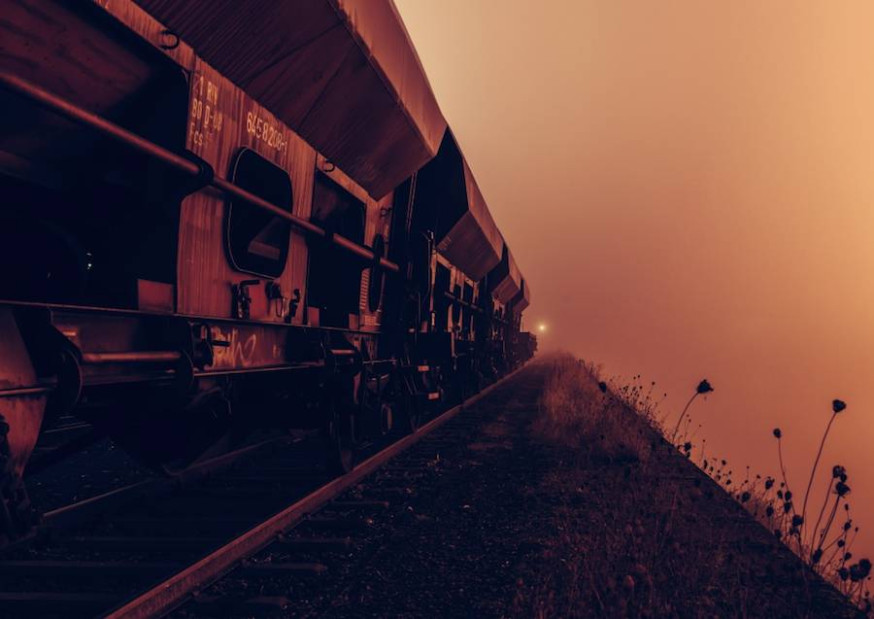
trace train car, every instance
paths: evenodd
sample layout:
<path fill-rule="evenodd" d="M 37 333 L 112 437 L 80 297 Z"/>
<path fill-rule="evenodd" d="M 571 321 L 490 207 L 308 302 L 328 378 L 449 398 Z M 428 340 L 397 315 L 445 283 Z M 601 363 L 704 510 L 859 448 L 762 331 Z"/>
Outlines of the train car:
<path fill-rule="evenodd" d="M 511 330 L 511 336 L 513 339 L 513 345 L 511 354 L 514 363 L 518 364 L 523 363 L 533 357 L 537 351 L 537 340 L 536 335 L 530 332 L 521 331 L 521 316 L 525 309 L 530 305 L 531 297 L 530 287 L 524 277 L 521 281 L 521 289 L 512 302 L 513 314 L 516 322 Z"/>
<path fill-rule="evenodd" d="M 461 399 L 525 360 L 511 347 L 519 331 L 521 276 L 442 114 L 402 22 L 390 0 L 315 0 L 260 4 L 256 15 L 246 2 L 119 0 L 69 3 L 58 0 L 6 0 L 0 30 L 0 97 L 5 113 L 0 134 L 0 179 L 5 197 L 0 212 L 0 536 L 6 542 L 27 533 L 34 521 L 22 480 L 39 433 L 60 415 L 74 413 L 152 466 L 170 474 L 241 443 L 254 428 L 310 427 L 324 431 L 329 464 L 339 472 L 351 468 L 358 443 L 396 431 L 413 431 L 423 416 Z"/>
<path fill-rule="evenodd" d="M 410 212 L 397 214 L 409 220 L 406 253 L 409 257 L 408 281 L 412 284 L 408 315 L 407 332 L 413 334 L 414 341 L 410 342 L 416 364 L 423 372 L 421 383 L 428 385 L 439 385 L 439 392 L 429 396 L 436 401 L 458 401 L 481 385 L 481 347 L 488 335 L 482 306 L 489 294 L 481 283 L 492 268 L 499 262 L 503 241 L 470 169 L 451 131 L 447 131 L 436 157 L 413 176 L 410 182 L 411 198 L 406 207 Z"/>

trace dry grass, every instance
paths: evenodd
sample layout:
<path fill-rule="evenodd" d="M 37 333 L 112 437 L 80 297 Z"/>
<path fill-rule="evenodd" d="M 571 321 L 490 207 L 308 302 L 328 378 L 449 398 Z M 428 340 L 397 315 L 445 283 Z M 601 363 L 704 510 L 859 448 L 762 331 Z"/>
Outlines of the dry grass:
<path fill-rule="evenodd" d="M 553 442 L 581 449 L 588 457 L 615 461 L 645 461 L 649 458 L 651 446 L 639 416 L 611 393 L 600 379 L 597 367 L 575 359 L 569 354 L 560 353 L 543 359 L 541 363 L 549 365 L 549 372 L 539 404 L 540 412 L 534 424 L 534 431 Z"/>
<path fill-rule="evenodd" d="M 792 524 L 782 483 L 756 476 L 734 474 L 726 460 L 702 455 L 699 465 L 725 493 L 684 472 L 690 458 L 693 434 L 687 405 L 679 422 L 667 424 L 659 415 L 655 383 L 643 385 L 637 375 L 629 386 L 602 382 L 598 367 L 563 353 L 540 359 L 548 370 L 537 416 L 532 427 L 536 436 L 565 451 L 562 470 L 543 482 L 548 494 L 564 494 L 568 501 L 556 508 L 554 525 L 559 534 L 546 559 L 559 562 L 564 568 L 541 582 L 524 605 L 531 616 L 719 616 L 819 616 L 810 606 L 820 588 L 810 569 L 787 558 L 786 546 L 761 531 L 755 544 L 748 546 L 749 522 L 736 515 L 730 504 L 733 497 L 769 530 L 784 532 L 783 543 Z M 823 573 L 824 564 L 844 567 L 843 552 L 857 529 L 844 526 L 819 565 L 811 566 L 858 606 L 865 607 L 868 599 L 860 583 L 840 582 Z M 723 524 L 711 527 L 713 519 Z"/>

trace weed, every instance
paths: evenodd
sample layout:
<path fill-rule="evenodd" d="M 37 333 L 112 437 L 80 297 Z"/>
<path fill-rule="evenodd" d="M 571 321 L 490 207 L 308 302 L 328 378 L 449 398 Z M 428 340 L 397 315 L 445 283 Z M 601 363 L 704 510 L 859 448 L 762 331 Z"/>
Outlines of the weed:
<path fill-rule="evenodd" d="M 650 445 L 643 435 L 642 428 L 629 422 L 629 415 L 635 415 L 610 393 L 605 383 L 599 379 L 599 368 L 575 359 L 570 354 L 559 354 L 545 361 L 551 366 L 540 401 L 540 414 L 535 422 L 535 430 L 552 441 L 582 449 L 588 456 L 595 459 L 644 461 L 649 457 Z"/>
<path fill-rule="evenodd" d="M 850 517 L 851 510 L 848 498 L 851 492 L 846 468 L 838 464 L 832 466 L 829 485 L 813 527 L 807 519 L 807 509 L 813 484 L 830 430 L 837 416 L 847 408 L 846 403 L 837 399 L 832 402 L 831 415 L 813 462 L 800 511 L 796 510 L 793 494 L 790 487 L 783 456 L 784 431 L 775 427 L 772 433 L 776 440 L 781 479 L 778 487 L 773 477 L 767 477 L 762 485 L 755 483 L 746 490 L 732 493 L 739 502 L 793 551 L 812 570 L 831 583 L 852 602 L 867 613 L 873 612 L 868 585 L 871 579 L 871 563 L 866 557 L 853 562 L 851 548 L 859 530 Z M 704 470 L 719 483 L 729 489 L 720 472 L 704 466 Z M 844 515 L 842 524 L 838 516 L 842 510 Z"/>
<path fill-rule="evenodd" d="M 730 467 L 727 459 L 705 454 L 703 438 L 698 466 L 720 485 L 806 564 L 807 568 L 799 575 L 809 596 L 808 575 L 810 569 L 830 582 L 852 602 L 867 613 L 871 613 L 870 592 L 866 584 L 871 581 L 872 563 L 867 558 L 855 559 L 851 549 L 859 530 L 850 516 L 848 472 L 841 464 L 832 466 L 829 489 L 812 527 L 807 520 L 807 509 L 814 480 L 830 430 L 837 416 L 848 408 L 844 402 L 836 399 L 814 460 L 800 510 L 796 508 L 796 497 L 791 490 L 783 458 L 783 431 L 777 427 L 772 431 L 777 443 L 780 478 L 757 475 L 751 478 L 748 466 L 742 481 Z M 562 353 L 545 362 L 553 364 L 540 402 L 541 412 L 534 426 L 541 434 L 564 445 L 580 448 L 590 457 L 646 462 L 656 445 L 640 427 L 642 422 L 658 432 L 684 456 L 691 458 L 695 432 L 689 433 L 692 422 L 689 410 L 695 399 L 714 390 L 707 378 L 699 382 L 669 433 L 665 427 L 666 417 L 659 417 L 658 408 L 666 396 L 655 398 L 655 381 L 645 386 L 638 374 L 627 384 L 601 380 L 600 368 Z M 645 552 L 635 543 L 635 555 L 658 557 L 664 551 L 674 509 L 673 504 Z M 640 581 L 636 572 L 607 588 L 623 591 L 630 602 L 636 596 Z M 632 504 L 636 504 L 641 487 L 630 486 L 628 494 Z M 714 495 L 697 487 L 695 495 L 712 499 Z M 603 602 L 597 597 L 598 606 L 604 611 Z M 630 423 L 630 414 L 638 423 Z"/>
<path fill-rule="evenodd" d="M 696 388 L 695 392 L 691 397 L 683 409 L 675 427 L 670 440 L 672 443 L 676 441 L 676 437 L 680 427 L 681 423 L 684 419 L 690 406 L 699 395 L 703 395 L 711 392 L 714 390 L 707 379 L 703 379 Z"/>

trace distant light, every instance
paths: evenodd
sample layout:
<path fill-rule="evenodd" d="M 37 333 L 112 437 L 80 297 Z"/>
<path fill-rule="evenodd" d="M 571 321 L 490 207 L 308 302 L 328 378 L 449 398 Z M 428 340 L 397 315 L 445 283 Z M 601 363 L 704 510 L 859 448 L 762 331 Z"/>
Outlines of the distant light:
<path fill-rule="evenodd" d="M 547 325 L 543 323 L 540 323 L 537 328 L 538 328 L 538 331 L 542 333 L 546 331 L 547 329 Z"/>

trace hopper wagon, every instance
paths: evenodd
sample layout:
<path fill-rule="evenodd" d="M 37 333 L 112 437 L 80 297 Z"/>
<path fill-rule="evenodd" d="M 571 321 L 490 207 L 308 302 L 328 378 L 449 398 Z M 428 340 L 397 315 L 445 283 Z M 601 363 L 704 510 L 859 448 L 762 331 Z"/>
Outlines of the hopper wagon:
<path fill-rule="evenodd" d="M 0 545 L 27 534 L 35 519 L 23 486 L 39 436 L 61 416 L 77 416 L 151 467 L 172 474 L 241 443 L 255 430 L 320 429 L 325 437 L 327 462 L 339 473 L 353 467 L 357 446 L 390 433 L 414 431 L 422 419 L 467 397 L 522 364 L 534 351 L 533 336 L 519 332 L 521 316 L 531 293 L 441 112 L 399 15 L 390 0 L 298 0 L 294 2 L 234 2 L 155 0 L 5 0 L 0 28 L 0 177 L 3 199 L 0 208 Z"/>

